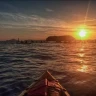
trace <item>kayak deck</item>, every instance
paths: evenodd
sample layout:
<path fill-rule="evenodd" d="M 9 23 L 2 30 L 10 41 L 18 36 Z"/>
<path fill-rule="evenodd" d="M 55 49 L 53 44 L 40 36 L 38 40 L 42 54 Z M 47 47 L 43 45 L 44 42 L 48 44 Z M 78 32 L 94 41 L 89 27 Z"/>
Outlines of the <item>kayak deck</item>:
<path fill-rule="evenodd" d="M 22 92 L 19 96 L 70 96 L 66 89 L 64 88 L 63 87 L 58 81 L 59 80 L 57 80 L 51 75 L 49 71 L 46 71 L 38 80 L 35 84 L 30 85 L 27 89 Z"/>

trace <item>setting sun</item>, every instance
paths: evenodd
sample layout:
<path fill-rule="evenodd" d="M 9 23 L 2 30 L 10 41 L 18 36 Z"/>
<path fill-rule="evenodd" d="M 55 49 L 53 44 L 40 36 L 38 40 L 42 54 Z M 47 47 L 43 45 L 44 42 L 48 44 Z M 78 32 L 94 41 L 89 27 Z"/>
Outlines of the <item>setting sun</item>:
<path fill-rule="evenodd" d="M 85 29 L 81 29 L 79 33 L 79 36 L 83 38 L 84 37 L 85 37 L 87 32 L 86 31 Z"/>
<path fill-rule="evenodd" d="M 74 37 L 79 40 L 85 40 L 89 39 L 90 30 L 88 26 L 82 25 L 78 27 L 77 27 L 75 31 Z"/>

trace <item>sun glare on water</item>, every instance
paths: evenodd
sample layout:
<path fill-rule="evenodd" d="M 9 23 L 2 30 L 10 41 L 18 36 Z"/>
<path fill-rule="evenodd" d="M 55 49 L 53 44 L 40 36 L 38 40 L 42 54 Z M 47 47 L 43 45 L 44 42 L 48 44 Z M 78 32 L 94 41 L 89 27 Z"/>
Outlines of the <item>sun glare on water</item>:
<path fill-rule="evenodd" d="M 88 66 L 87 65 L 83 65 L 78 69 L 76 70 L 82 72 L 87 72 L 88 70 Z"/>

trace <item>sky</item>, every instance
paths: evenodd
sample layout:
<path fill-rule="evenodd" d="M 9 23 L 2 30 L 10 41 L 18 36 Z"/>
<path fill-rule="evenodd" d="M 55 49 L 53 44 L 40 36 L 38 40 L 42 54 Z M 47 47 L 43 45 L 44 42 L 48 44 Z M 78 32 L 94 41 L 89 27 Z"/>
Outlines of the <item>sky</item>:
<path fill-rule="evenodd" d="M 90 0 L 90 2 L 87 0 L 0 0 L 0 40 L 14 39 L 18 39 L 18 38 L 22 40 L 29 39 L 35 40 L 37 39 L 41 39 L 41 40 L 45 39 L 49 36 L 54 36 L 69 35 L 73 35 L 71 36 L 75 37 L 76 28 L 79 28 L 79 26 L 83 25 L 85 20 L 86 22 L 85 22 L 86 24 L 89 31 L 90 29 L 90 35 L 89 39 L 96 39 L 95 33 L 96 19 L 96 1 L 94 0 Z M 88 4 L 90 5 L 88 8 Z M 86 20 L 85 19 L 86 17 Z"/>

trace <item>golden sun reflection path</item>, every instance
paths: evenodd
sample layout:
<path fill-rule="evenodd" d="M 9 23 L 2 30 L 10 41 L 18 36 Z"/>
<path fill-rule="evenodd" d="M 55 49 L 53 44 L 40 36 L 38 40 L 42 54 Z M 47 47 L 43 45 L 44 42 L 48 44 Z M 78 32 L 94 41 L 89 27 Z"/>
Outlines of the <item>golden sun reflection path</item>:
<path fill-rule="evenodd" d="M 93 60 L 94 58 L 92 54 L 94 52 L 94 48 L 93 50 L 92 47 L 88 44 L 90 43 L 78 43 L 73 49 L 72 48 L 70 52 L 72 52 L 70 54 L 72 55 L 68 55 L 72 57 L 68 57 L 69 62 L 68 63 L 70 64 L 66 64 L 64 67 L 62 64 L 63 67 L 60 66 L 61 71 L 62 70 L 65 70 L 71 73 L 79 74 L 80 72 L 83 76 L 83 73 L 94 74 L 96 73 L 95 61 Z"/>
<path fill-rule="evenodd" d="M 84 58 L 85 58 L 85 46 L 83 44 L 79 50 L 81 52 L 78 53 L 78 57 L 81 59 L 79 61 L 80 63 L 77 67 L 76 71 L 81 72 L 88 73 L 92 71 L 92 67 L 89 65 L 87 63 Z"/>
<path fill-rule="evenodd" d="M 67 56 L 67 59 L 65 63 L 67 62 L 68 63 L 64 66 L 63 64 L 60 65 L 60 69 L 58 66 L 58 69 L 65 70 L 71 73 L 77 73 L 75 74 L 81 73 L 83 76 L 83 73 L 95 74 L 96 72 L 95 61 L 92 59 L 96 58 L 92 55 L 93 51 L 95 55 L 94 49 L 92 49 L 92 46 L 88 43 L 78 43 L 72 50 L 71 48 L 69 52 L 71 53 Z"/>
<path fill-rule="evenodd" d="M 87 72 L 88 70 L 88 66 L 83 63 L 85 63 L 84 60 L 85 52 L 84 54 L 85 49 L 84 51 L 84 46 L 80 46 L 82 47 L 78 50 L 80 51 L 78 54 L 79 59 L 80 57 L 79 63 L 80 61 L 80 66 L 78 66 L 77 71 L 83 72 Z"/>

